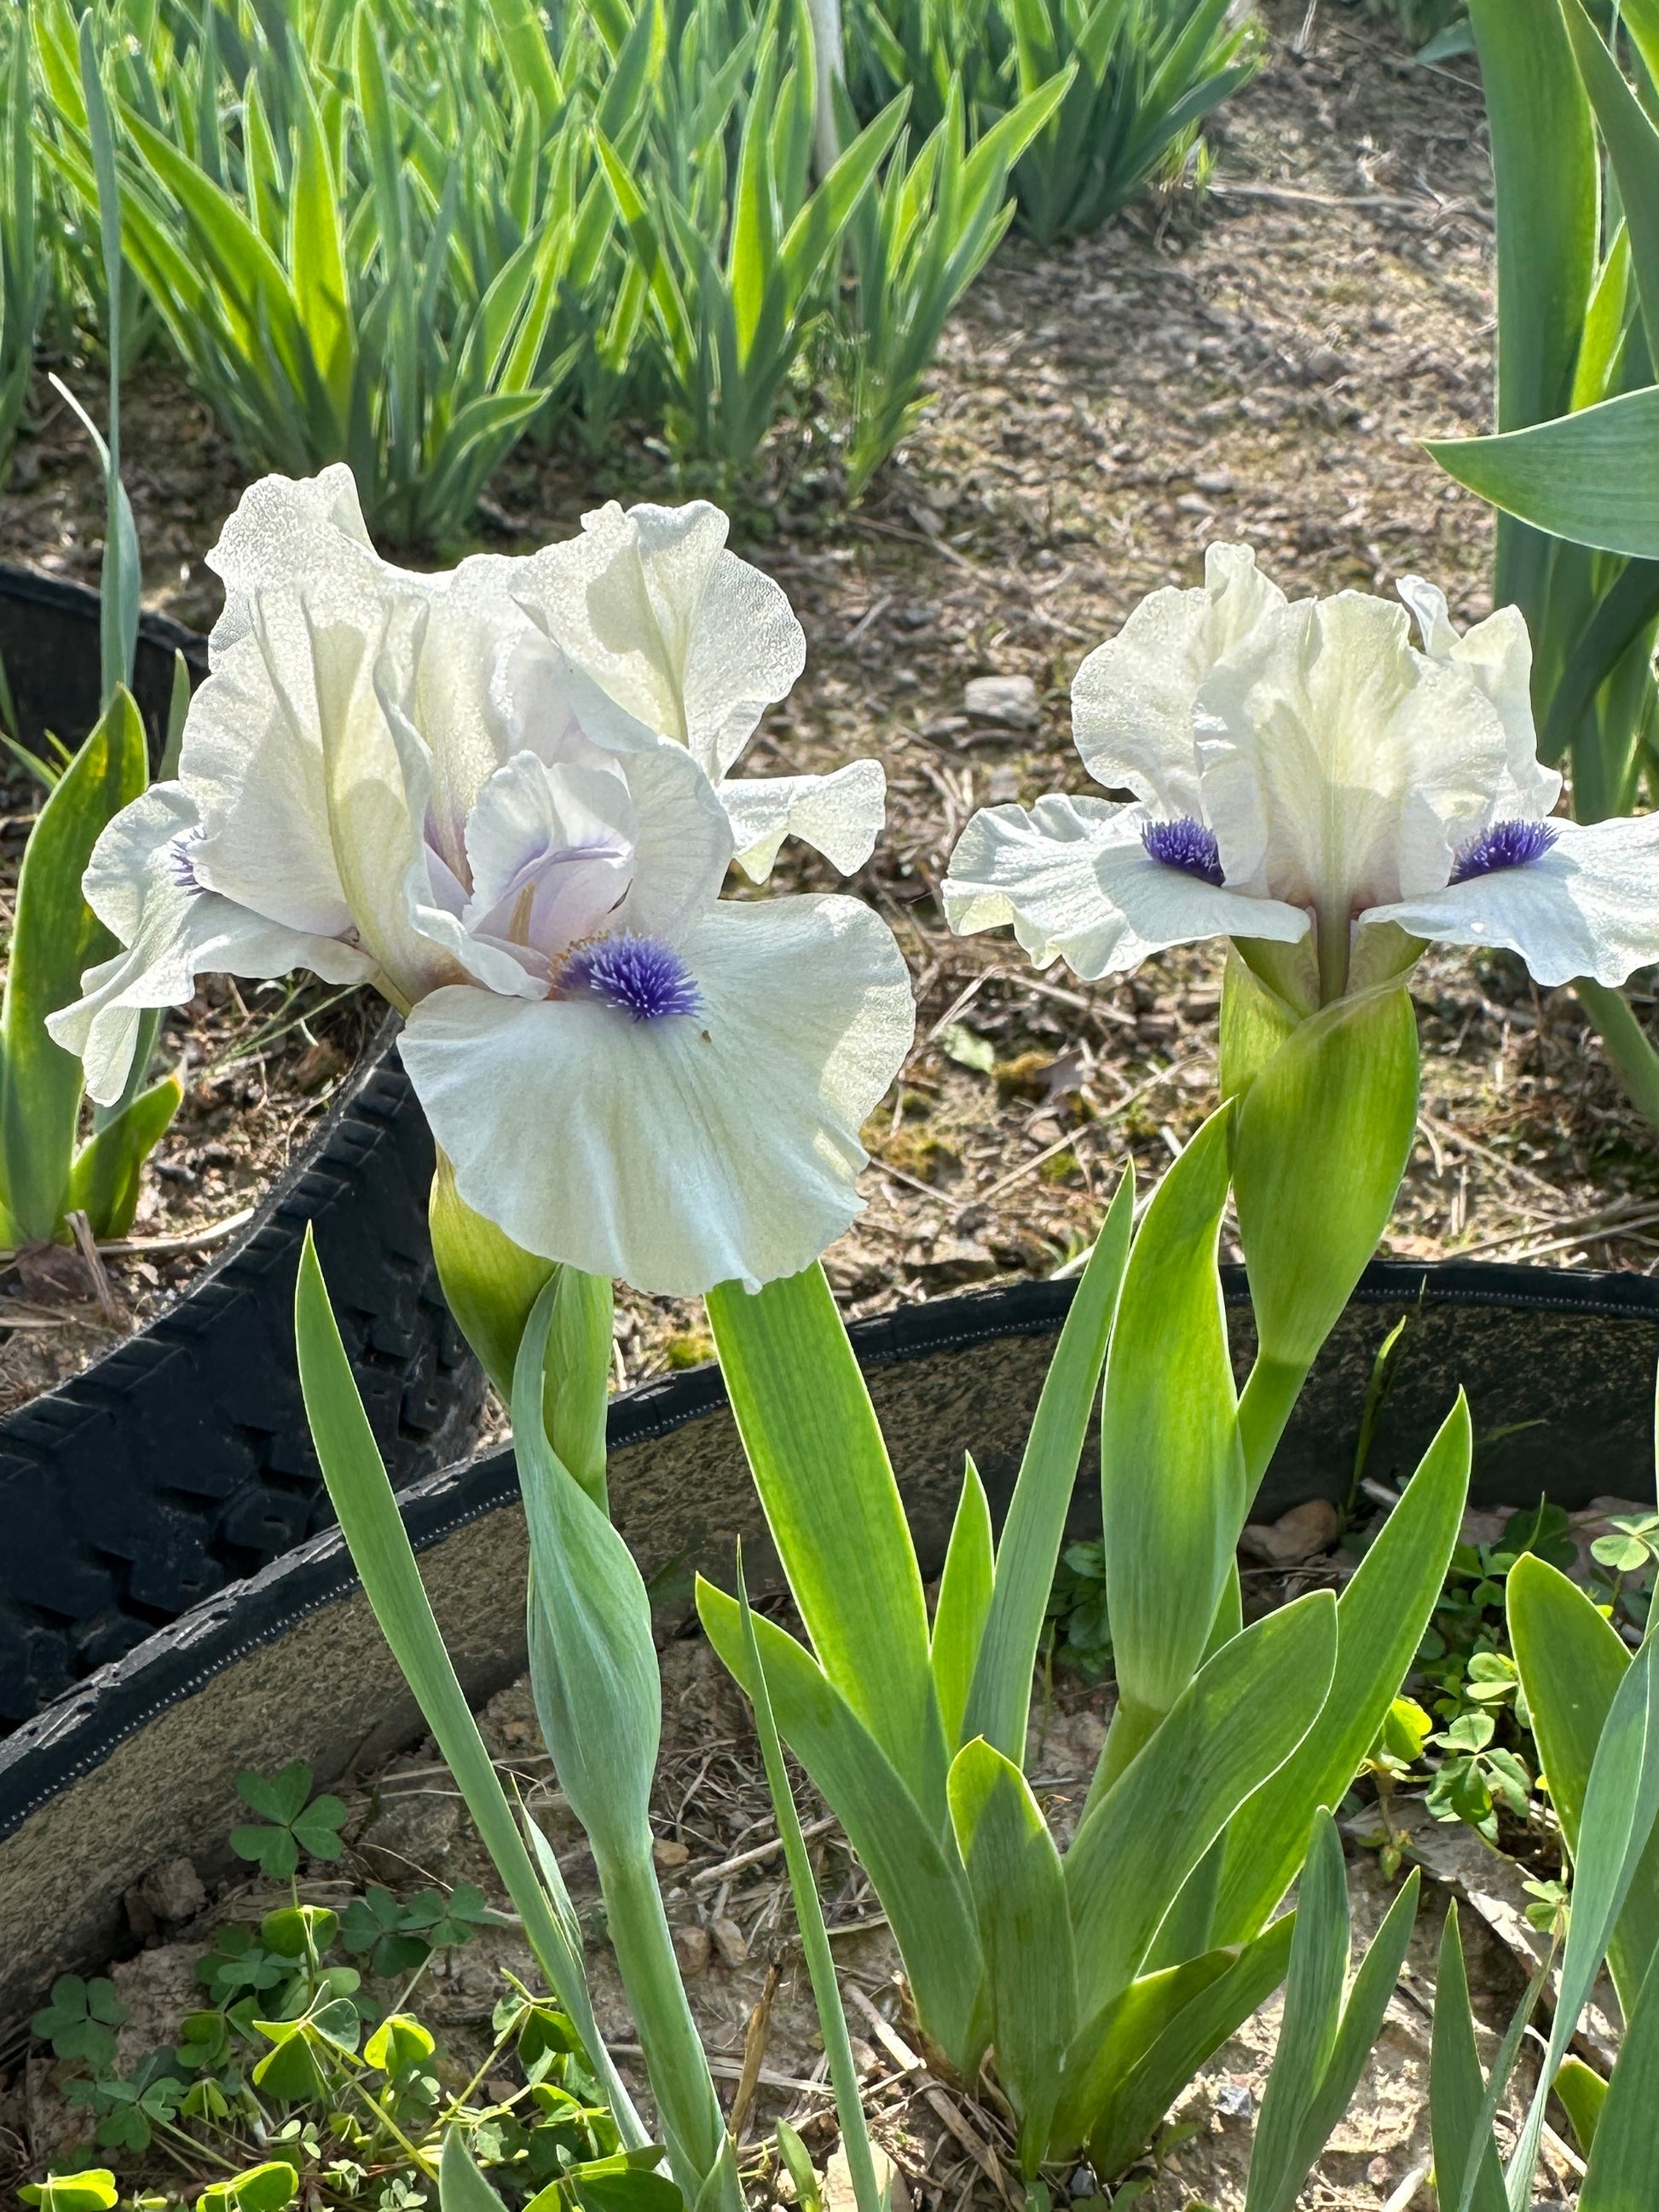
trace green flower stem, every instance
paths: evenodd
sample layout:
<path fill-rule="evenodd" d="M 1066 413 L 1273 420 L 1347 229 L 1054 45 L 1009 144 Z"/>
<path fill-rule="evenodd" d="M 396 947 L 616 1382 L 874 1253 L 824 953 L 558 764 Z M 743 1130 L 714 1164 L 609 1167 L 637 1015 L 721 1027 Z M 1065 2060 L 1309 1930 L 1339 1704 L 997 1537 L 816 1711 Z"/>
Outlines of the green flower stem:
<path fill-rule="evenodd" d="M 1601 1036 L 1607 1055 L 1633 1104 L 1656 1129 L 1659 1129 L 1659 1055 L 1622 992 L 1587 978 L 1578 978 L 1573 987 L 1580 1002 Z"/>
<path fill-rule="evenodd" d="M 1245 1461 L 1247 1496 L 1253 1501 L 1297 1401 L 1309 1370 L 1305 1366 L 1257 1358 L 1251 1370 L 1238 1406 L 1238 1429 Z"/>
<path fill-rule="evenodd" d="M 1341 998 L 1346 990 L 1352 949 L 1352 926 L 1346 908 L 1328 909 L 1322 906 L 1317 910 L 1316 945 L 1322 1005 L 1328 1005 Z"/>
<path fill-rule="evenodd" d="M 690 2011 L 647 1840 L 639 1850 L 617 1858 L 596 1857 L 610 1935 L 644 2051 L 672 2168 L 689 2204 L 698 2203 L 702 2185 L 720 2167 L 726 2127 L 696 2026 Z M 744 2212 L 732 2161 L 724 2162 L 730 2179 L 704 2212 Z"/>
<path fill-rule="evenodd" d="M 382 2104 L 372 2095 L 354 2073 L 344 2070 L 343 2080 L 410 2157 L 419 2171 L 431 2179 L 437 2179 L 437 2169 L 428 2155 L 416 2146 Z"/>

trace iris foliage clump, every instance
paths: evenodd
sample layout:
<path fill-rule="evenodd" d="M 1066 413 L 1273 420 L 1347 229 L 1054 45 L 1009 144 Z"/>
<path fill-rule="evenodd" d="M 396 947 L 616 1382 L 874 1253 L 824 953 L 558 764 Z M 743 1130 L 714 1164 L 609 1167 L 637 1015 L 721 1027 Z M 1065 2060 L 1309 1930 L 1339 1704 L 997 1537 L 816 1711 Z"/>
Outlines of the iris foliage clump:
<path fill-rule="evenodd" d="M 6 123 L 0 166 L 0 448 L 21 416 L 37 329 L 70 336 L 77 322 L 174 351 L 250 466 L 299 474 L 348 461 L 375 527 L 407 543 L 465 531 L 491 471 L 530 428 L 598 449 L 621 418 L 655 433 L 675 457 L 730 479 L 749 467 L 776 419 L 810 403 L 826 410 L 855 492 L 912 422 L 945 318 L 1016 215 L 1041 239 L 1091 227 L 1183 153 L 1200 118 L 1249 71 L 1252 35 L 1215 0 L 1137 0 L 1127 9 L 1024 0 L 1017 11 L 964 10 L 950 34 L 964 44 L 963 70 L 940 80 L 933 27 L 871 9 L 850 26 L 846 69 L 804 0 L 623 0 L 547 12 L 525 0 L 307 0 L 276 9 L 243 0 L 95 0 L 90 20 L 112 112 L 125 232 L 125 276 L 108 284 L 96 249 L 97 191 L 73 0 L 30 0 L 0 25 Z"/>

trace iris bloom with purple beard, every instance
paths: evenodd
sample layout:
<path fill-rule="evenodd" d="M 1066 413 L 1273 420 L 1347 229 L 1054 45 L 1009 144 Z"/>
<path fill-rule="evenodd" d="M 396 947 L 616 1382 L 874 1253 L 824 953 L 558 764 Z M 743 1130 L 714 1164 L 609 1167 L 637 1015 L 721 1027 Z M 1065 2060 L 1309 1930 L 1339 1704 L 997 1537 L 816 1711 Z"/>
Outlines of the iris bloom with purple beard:
<path fill-rule="evenodd" d="M 1060 957 L 1085 981 L 1127 971 L 1164 947 L 1219 936 L 1235 939 L 1287 1000 L 1306 1009 L 1406 971 L 1429 941 L 1510 948 L 1546 986 L 1588 976 L 1611 987 L 1659 957 L 1659 815 L 1583 825 L 1552 817 L 1561 779 L 1538 762 L 1529 703 L 1530 647 L 1520 612 L 1506 608 L 1460 637 L 1438 591 L 1413 577 L 1401 583 L 1404 608 L 1359 592 L 1291 602 L 1259 572 L 1247 547 L 1210 546 L 1203 587 L 1154 592 L 1082 665 L 1073 688 L 1074 738 L 1085 768 L 1114 798 L 1060 794 L 980 811 L 958 841 L 944 886 L 947 918 L 963 933 L 1008 924 L 1039 965 Z M 1412 646 L 1407 607 L 1419 627 L 1421 649 Z"/>
<path fill-rule="evenodd" d="M 248 491 L 210 558 L 228 586 L 208 678 L 190 708 L 177 781 L 155 786 L 108 825 L 85 878 L 88 900 L 125 949 L 82 977 L 83 998 L 51 1019 L 56 1041 L 82 1055 L 95 1100 L 120 1095 L 144 1008 L 185 1001 L 207 970 L 268 979 L 305 966 L 333 984 L 372 983 L 406 1018 L 399 1049 L 462 1199 L 529 1252 L 649 1290 L 690 1296 L 734 1278 L 753 1285 L 805 1268 L 859 1211 L 860 1128 L 901 1066 L 914 1029 L 908 972 L 890 930 L 857 900 L 822 895 L 736 902 L 718 896 L 759 791 L 781 817 L 766 834 L 813 830 L 850 860 L 869 849 L 835 779 L 732 784 L 724 773 L 799 666 L 799 629 L 779 589 L 724 550 L 724 519 L 708 507 L 592 518 L 574 553 L 470 560 L 444 575 L 413 574 L 380 560 L 368 542 L 349 471 L 335 467 L 308 483 L 270 477 Z"/>

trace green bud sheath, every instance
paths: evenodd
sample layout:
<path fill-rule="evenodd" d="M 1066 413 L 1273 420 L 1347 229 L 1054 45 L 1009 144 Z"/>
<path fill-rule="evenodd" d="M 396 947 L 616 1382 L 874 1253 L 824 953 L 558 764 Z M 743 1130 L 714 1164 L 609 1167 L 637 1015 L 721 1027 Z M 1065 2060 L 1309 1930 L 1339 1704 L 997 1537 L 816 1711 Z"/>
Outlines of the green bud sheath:
<path fill-rule="evenodd" d="M 1237 946 L 1230 943 L 1224 977 L 1220 1018 L 1220 1088 L 1224 1099 L 1242 1098 L 1261 1068 L 1275 1055 L 1306 1017 L 1306 1012 L 1290 1002 L 1243 957 Z"/>
<path fill-rule="evenodd" d="M 611 1372 L 613 1309 L 612 1284 L 528 1253 L 459 1197 L 450 1162 L 440 1151 L 430 1201 L 429 1230 L 445 1295 L 453 1313 L 499 1393 L 510 1401 L 519 1349 L 532 1310 L 550 1277 L 559 1277 L 552 1304 L 544 1380 L 544 1415 L 549 1441 L 562 1463 L 602 1509 L 605 1509 L 605 1422 Z"/>
<path fill-rule="evenodd" d="M 459 1198 L 449 1159 L 440 1151 L 429 1202 L 429 1231 L 442 1288 L 453 1315 L 503 1401 L 510 1401 L 519 1346 L 532 1310 L 556 1264 L 526 1252 L 492 1222 L 476 1212 Z"/>
<path fill-rule="evenodd" d="M 1299 1386 L 1386 1228 L 1414 1136 L 1419 1091 L 1415 1013 L 1404 987 L 1396 985 L 1338 1000 L 1302 1024 L 1255 1070 L 1236 1115 L 1232 1165 L 1234 1194 L 1258 1330 L 1258 1360 L 1240 1416 L 1252 1482 L 1259 1480 Z"/>

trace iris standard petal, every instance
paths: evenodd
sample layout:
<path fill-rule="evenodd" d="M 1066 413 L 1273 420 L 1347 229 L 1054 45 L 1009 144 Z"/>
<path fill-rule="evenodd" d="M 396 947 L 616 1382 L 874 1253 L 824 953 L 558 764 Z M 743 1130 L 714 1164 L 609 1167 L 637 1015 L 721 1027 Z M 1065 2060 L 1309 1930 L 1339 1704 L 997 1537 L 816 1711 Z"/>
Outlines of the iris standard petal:
<path fill-rule="evenodd" d="M 901 1067 L 913 1035 L 914 1007 L 903 959 L 887 927 L 858 901 L 826 896 L 715 907 L 678 948 L 700 1012 L 645 1020 L 587 996 L 526 1005 L 468 988 L 441 990 L 416 1008 L 401 1041 L 402 1055 L 464 1199 L 527 1249 L 660 1293 L 690 1296 L 732 1278 L 753 1285 L 808 1266 L 861 1209 L 853 1180 L 866 1161 L 859 1130 Z"/>
<path fill-rule="evenodd" d="M 255 482 L 245 491 L 205 561 L 224 583 L 227 600 L 210 640 L 215 659 L 246 633 L 253 602 L 269 594 L 307 590 L 321 620 L 367 619 L 391 597 L 422 599 L 441 588 L 443 581 L 398 568 L 378 555 L 370 543 L 350 468 L 341 462 L 326 467 L 314 478 L 296 480 L 274 474 Z"/>
<path fill-rule="evenodd" d="M 1504 947 L 1518 954 L 1540 985 L 1560 986 L 1584 975 L 1607 987 L 1621 985 L 1635 969 L 1659 962 L 1659 813 L 1581 825 L 1563 819 L 1550 822 L 1554 842 L 1522 865 L 1491 869 L 1437 892 L 1376 908 L 1362 917 L 1365 923 L 1395 922 L 1414 936 L 1458 945 Z"/>
<path fill-rule="evenodd" d="M 1447 881 L 1455 846 L 1484 820 L 1504 773 L 1507 738 L 1497 708 L 1465 671 L 1413 652 L 1405 609 L 1350 591 L 1322 601 L 1304 599 L 1269 612 L 1214 668 L 1200 690 L 1195 708 L 1205 817 L 1216 831 L 1228 883 L 1318 911 L 1331 927 L 1344 926 L 1367 907 L 1427 891 Z"/>
<path fill-rule="evenodd" d="M 346 984 L 369 980 L 374 963 L 357 946 L 292 930 L 199 885 L 190 859 L 199 823 L 194 804 L 176 783 L 152 788 L 115 817 L 98 841 L 85 881 L 88 902 L 125 944 L 125 950 L 82 975 L 82 998 L 47 1018 L 53 1041 L 84 1059 L 88 1090 L 96 1103 L 107 1103 L 118 1097 L 128 1079 L 142 1009 L 182 1004 L 191 997 L 199 974 L 221 971 L 262 980 L 306 966 L 331 983 Z"/>
<path fill-rule="evenodd" d="M 732 830 L 719 794 L 692 757 L 678 744 L 657 739 L 646 749 L 620 756 L 637 815 L 634 879 L 617 917 L 617 926 L 678 945 L 696 919 L 714 905 L 733 854 Z"/>
<path fill-rule="evenodd" d="M 767 706 L 786 696 L 805 665 L 805 636 L 781 586 L 726 549 L 728 519 L 707 501 L 696 501 L 677 509 L 642 504 L 624 512 L 615 501 L 583 517 L 581 536 L 546 549 L 527 562 L 516 593 L 527 613 L 625 710 L 657 733 L 687 745 L 712 780 L 724 775 L 746 745 Z"/>
<path fill-rule="evenodd" d="M 981 810 L 973 817 L 955 848 L 942 889 L 947 921 L 961 934 L 1011 924 L 1023 949 L 1041 966 L 1060 956 L 1083 981 L 1127 971 L 1166 946 L 1223 935 L 1296 943 L 1309 933 L 1308 914 L 1273 900 L 1249 896 L 1154 858 L 1143 840 L 1152 818 L 1145 807 L 1056 793 L 1039 799 L 1030 812 L 1014 804 Z"/>
<path fill-rule="evenodd" d="M 1492 800 L 1492 811 L 1500 819 L 1519 814 L 1548 816 L 1563 786 L 1560 774 L 1538 762 L 1530 693 L 1532 651 L 1525 621 L 1518 607 L 1505 606 L 1460 635 L 1450 621 L 1444 593 L 1424 579 L 1409 574 L 1399 580 L 1399 595 L 1417 622 L 1425 655 L 1463 670 L 1480 686 L 1498 711 L 1505 730 L 1507 772 Z"/>
<path fill-rule="evenodd" d="M 830 774 L 726 780 L 716 787 L 732 828 L 737 862 L 752 882 L 768 879 L 784 838 L 792 836 L 823 854 L 841 873 L 850 874 L 868 860 L 884 821 L 886 788 L 884 771 L 878 761 L 860 758 Z"/>
<path fill-rule="evenodd" d="M 180 754 L 179 778 L 198 803 L 205 828 L 200 862 L 216 889 L 297 929 L 337 935 L 353 919 L 331 835 L 319 724 L 322 711 L 314 623 L 299 595 L 282 593 L 249 604 L 245 629 L 228 649 L 215 649 L 213 672 L 192 699 Z"/>
<path fill-rule="evenodd" d="M 1264 614 L 1285 604 L 1283 592 L 1256 569 L 1253 551 L 1243 546 L 1217 543 L 1206 549 L 1206 584 L 1193 589 L 1166 588 L 1150 594 L 1133 611 L 1116 636 L 1089 653 L 1072 685 L 1073 732 L 1078 750 L 1091 775 L 1108 788 L 1126 787 L 1144 801 L 1174 816 L 1198 816 L 1201 811 L 1191 718 L 1198 689 L 1218 659 L 1253 629 Z"/>

